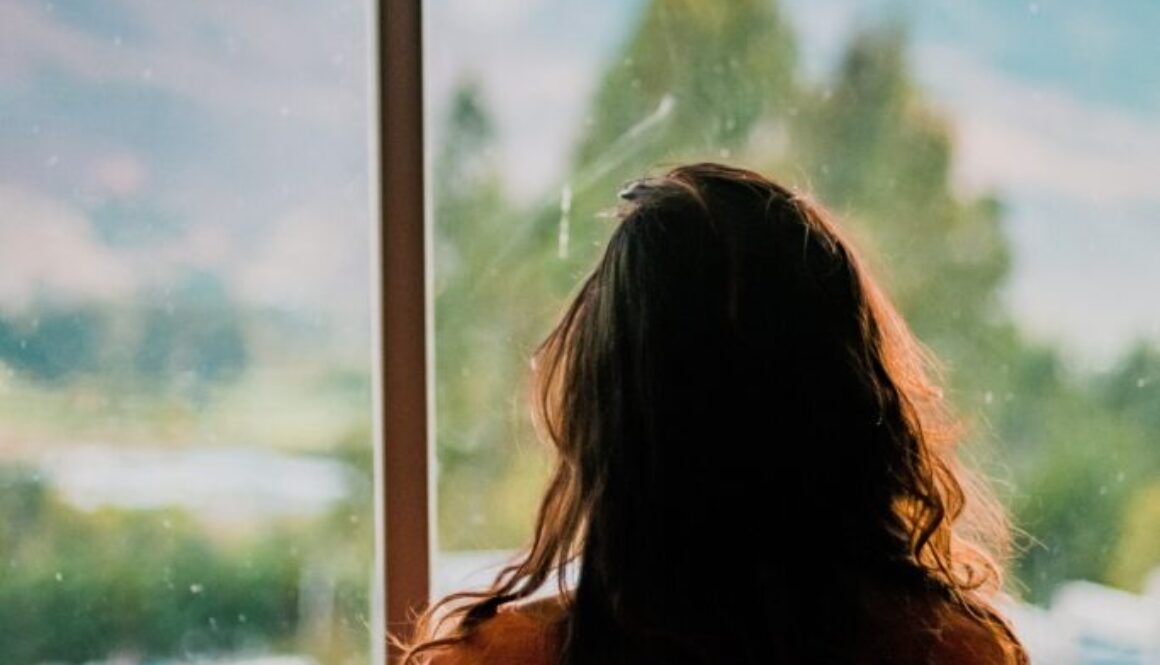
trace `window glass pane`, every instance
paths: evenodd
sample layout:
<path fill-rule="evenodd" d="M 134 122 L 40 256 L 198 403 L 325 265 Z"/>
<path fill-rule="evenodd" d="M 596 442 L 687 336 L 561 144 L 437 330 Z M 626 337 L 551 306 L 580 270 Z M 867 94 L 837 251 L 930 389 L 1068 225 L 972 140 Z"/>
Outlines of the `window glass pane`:
<path fill-rule="evenodd" d="M 1160 311 L 1151 305 L 1160 282 L 1160 202 L 1151 175 L 1160 137 L 1155 81 L 1160 53 L 1145 26 L 1160 20 L 1160 5 L 1107 6 L 1073 2 L 900 2 L 639 0 L 619 3 L 427 1 L 427 86 L 434 209 L 437 434 L 439 471 L 440 588 L 446 590 L 502 550 L 519 546 L 528 535 L 547 460 L 529 428 L 524 395 L 528 357 L 599 252 L 614 223 L 604 214 L 622 183 L 655 167 L 699 158 L 750 166 L 815 193 L 839 214 L 919 335 L 945 361 L 949 398 L 968 427 L 972 460 L 994 477 L 1019 526 L 1029 533 L 1013 565 L 1012 590 L 1023 599 L 1013 611 L 1035 656 L 1091 658 L 1101 649 L 1134 655 L 1156 650 L 1160 501 Z"/>
<path fill-rule="evenodd" d="M 368 6 L 363 0 L 267 2 L 4 2 L 0 10 L 0 323 L 0 663 L 361 663 L 369 657 L 373 516 L 368 108 Z"/>

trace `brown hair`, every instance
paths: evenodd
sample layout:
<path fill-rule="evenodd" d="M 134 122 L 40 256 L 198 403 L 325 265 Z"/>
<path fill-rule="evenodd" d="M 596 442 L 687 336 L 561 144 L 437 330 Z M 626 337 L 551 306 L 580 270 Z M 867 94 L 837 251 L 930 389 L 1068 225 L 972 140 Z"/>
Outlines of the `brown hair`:
<path fill-rule="evenodd" d="M 851 638 L 862 614 L 866 580 L 883 581 L 904 594 L 940 599 L 940 607 L 962 614 L 1019 654 L 1018 644 L 987 598 L 999 588 L 1008 532 L 1002 511 L 984 486 L 958 467 L 954 450 L 960 435 L 930 374 L 931 360 L 821 207 L 756 173 L 717 164 L 693 164 L 626 188 L 621 217 L 603 256 L 533 359 L 534 415 L 539 430 L 558 452 L 529 549 L 484 591 L 453 594 L 424 613 L 405 662 L 414 662 L 433 649 L 461 642 L 502 606 L 529 597 L 555 577 L 564 606 L 562 664 L 753 662 L 771 659 L 784 662 L 852 662 Z M 574 585 L 564 581 L 569 566 L 579 571 Z"/>

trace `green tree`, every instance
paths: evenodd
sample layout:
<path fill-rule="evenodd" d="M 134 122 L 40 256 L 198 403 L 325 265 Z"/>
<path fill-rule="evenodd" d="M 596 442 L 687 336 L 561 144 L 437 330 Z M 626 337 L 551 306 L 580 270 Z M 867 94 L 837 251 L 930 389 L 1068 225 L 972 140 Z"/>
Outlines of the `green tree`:
<path fill-rule="evenodd" d="M 136 367 L 142 376 L 155 384 L 168 385 L 184 380 L 188 388 L 200 393 L 207 385 L 231 381 L 239 377 L 246 367 L 248 355 L 240 309 L 233 301 L 220 277 L 206 271 L 193 271 L 183 277 L 175 288 L 166 293 L 155 296 L 143 311 L 143 328 L 136 356 Z"/>
<path fill-rule="evenodd" d="M 20 637 L 0 641 L 0 663 L 86 662 L 122 653 L 134 653 L 148 658 L 184 653 L 213 654 L 237 649 L 246 644 L 288 640 L 296 633 L 300 563 L 294 544 L 298 539 L 277 530 L 231 547 L 212 542 L 194 522 L 178 511 L 80 511 L 56 501 L 30 468 L 4 468 L 0 470 L 0 514 L 5 517 L 0 555 L 5 564 L 0 580 L 0 625 L 6 635 Z"/>
<path fill-rule="evenodd" d="M 505 198 L 494 151 L 495 129 L 475 83 L 468 81 L 457 90 L 441 129 L 435 170 L 436 350 L 436 431 L 440 478 L 438 491 L 440 542 L 447 549 L 514 547 L 521 542 L 529 526 L 530 514 L 511 507 L 531 504 L 539 487 L 541 465 L 535 448 L 518 445 L 533 439 L 521 417 L 523 393 L 521 388 L 526 359 L 533 346 L 535 323 L 544 317 L 533 312 L 547 300 L 535 273 L 540 263 L 527 244 L 513 239 L 512 227 L 521 222 Z"/>
<path fill-rule="evenodd" d="M 0 358 L 4 363 L 41 383 L 55 384 L 60 383 L 80 373 L 92 373 L 100 369 L 100 356 L 106 325 L 106 316 L 95 306 L 66 306 L 42 303 L 35 306 L 29 314 L 14 319 L 0 318 Z"/>
<path fill-rule="evenodd" d="M 569 182 L 571 250 L 562 253 L 564 260 L 548 264 L 557 299 L 570 291 L 579 272 L 588 269 L 610 231 L 610 225 L 596 222 L 613 203 L 615 192 L 628 180 L 662 166 L 690 160 L 728 158 L 748 143 L 759 125 L 776 126 L 790 114 L 798 91 L 795 80 L 796 48 L 792 31 L 775 3 L 764 0 L 738 0 L 725 3 L 712 0 L 654 0 L 645 5 L 638 23 L 601 77 L 575 150 Z M 551 208 L 538 217 L 546 252 L 557 251 L 555 230 L 562 217 Z"/>
<path fill-rule="evenodd" d="M 951 181 L 953 147 L 949 122 L 929 107 L 907 66 L 904 30 L 891 24 L 855 34 L 832 84 L 809 94 L 794 122 L 790 160 L 802 172 L 801 183 L 834 208 L 864 249 L 873 268 L 885 279 L 891 294 L 918 335 L 936 349 L 953 370 L 956 385 L 979 396 L 1002 392 L 1001 376 L 979 369 L 999 366 L 1009 359 L 995 355 L 1014 344 L 1009 316 L 1000 306 L 999 291 L 1010 270 L 1010 248 L 1000 224 L 1002 207 L 994 197 L 966 199 L 954 193 Z"/>
<path fill-rule="evenodd" d="M 1111 582 L 1126 589 L 1139 591 L 1151 574 L 1155 576 L 1160 564 L 1160 531 L 1157 527 L 1160 522 L 1160 481 L 1154 480 L 1133 493 L 1122 514 L 1121 539 L 1114 553 L 1108 576 Z"/>

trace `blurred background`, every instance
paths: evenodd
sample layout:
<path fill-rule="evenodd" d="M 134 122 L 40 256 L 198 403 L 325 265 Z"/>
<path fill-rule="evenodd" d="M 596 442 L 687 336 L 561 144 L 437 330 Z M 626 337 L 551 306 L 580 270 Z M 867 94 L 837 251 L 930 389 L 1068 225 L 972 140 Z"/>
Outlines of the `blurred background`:
<path fill-rule="evenodd" d="M 430 0 L 425 14 L 429 155 L 433 162 L 439 522 L 444 590 L 503 555 L 480 552 L 518 547 L 528 533 L 547 458 L 527 427 L 525 402 L 527 357 L 598 255 L 614 223 L 607 213 L 624 181 L 686 160 L 707 159 L 746 165 L 816 195 L 841 218 L 918 334 L 945 362 L 949 398 L 970 432 L 963 456 L 990 474 L 1023 533 L 1011 572 L 1012 614 L 1037 663 L 1160 663 L 1160 326 L 1160 189 L 1152 159 L 1160 152 L 1160 47 L 1146 26 L 1160 25 L 1160 5 L 1142 0 L 1108 3 L 1071 1 L 634 0 L 603 2 L 572 0 Z"/>
<path fill-rule="evenodd" d="M 1152 36 L 1160 6 L 1153 2 L 796 0 L 429 0 L 423 4 L 434 284 L 439 591 L 470 582 L 526 539 L 549 457 L 530 432 L 524 400 L 527 359 L 611 233 L 616 191 L 630 178 L 692 158 L 749 165 L 818 196 L 838 214 L 921 337 L 946 363 L 948 394 L 971 433 L 964 455 L 991 475 L 1024 534 L 1011 574 L 1012 614 L 1037 663 L 1160 663 L 1160 373 L 1160 186 L 1148 160 L 1160 153 L 1160 44 Z M 371 662 L 372 544 L 372 264 L 368 7 L 362 0 L 206 2 L 11 0 L 0 4 L 0 580 L 0 663 L 309 665 Z"/>
<path fill-rule="evenodd" d="M 363 0 L 196 2 L 0 1 L 0 470 L 0 663 L 207 663 L 305 665 L 370 662 L 373 523 L 369 182 L 368 7 Z"/>

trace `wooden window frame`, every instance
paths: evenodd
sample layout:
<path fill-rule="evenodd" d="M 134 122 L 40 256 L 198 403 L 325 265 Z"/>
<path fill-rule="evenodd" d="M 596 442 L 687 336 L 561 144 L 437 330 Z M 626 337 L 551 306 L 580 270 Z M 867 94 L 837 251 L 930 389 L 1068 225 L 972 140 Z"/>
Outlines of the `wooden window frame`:
<path fill-rule="evenodd" d="M 430 321 L 425 213 L 421 0 L 380 0 L 377 19 L 378 138 L 381 208 L 380 258 L 381 280 L 381 402 L 379 542 L 382 553 L 385 608 L 384 628 L 394 635 L 407 636 L 411 631 L 414 614 L 428 604 L 430 591 L 433 512 L 431 506 L 430 390 L 430 352 L 426 331 Z M 389 663 L 399 662 L 398 652 L 388 652 Z"/>

